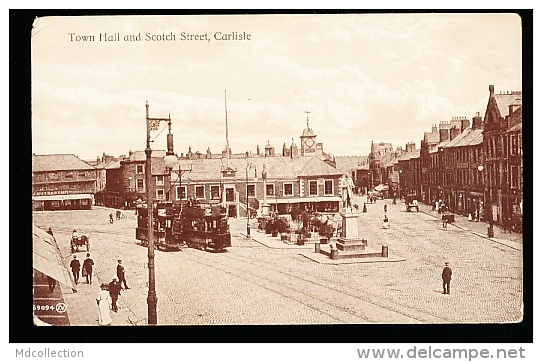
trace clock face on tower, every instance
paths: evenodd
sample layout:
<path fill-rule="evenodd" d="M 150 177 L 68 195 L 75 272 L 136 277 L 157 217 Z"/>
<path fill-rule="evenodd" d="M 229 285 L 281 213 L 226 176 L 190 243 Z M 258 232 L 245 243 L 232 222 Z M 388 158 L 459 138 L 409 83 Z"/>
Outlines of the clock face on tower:
<path fill-rule="evenodd" d="M 312 138 L 308 138 L 305 142 L 305 143 L 308 147 L 312 147 L 314 144 L 314 140 Z"/>

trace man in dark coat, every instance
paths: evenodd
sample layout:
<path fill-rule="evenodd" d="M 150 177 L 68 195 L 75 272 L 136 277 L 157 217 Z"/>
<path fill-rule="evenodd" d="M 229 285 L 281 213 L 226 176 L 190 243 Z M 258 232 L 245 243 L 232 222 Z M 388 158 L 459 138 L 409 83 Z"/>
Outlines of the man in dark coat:
<path fill-rule="evenodd" d="M 77 259 L 77 255 L 74 255 L 72 260 L 70 263 L 70 268 L 71 268 L 74 279 L 75 284 L 78 284 L 79 275 L 81 266 L 80 261 Z"/>
<path fill-rule="evenodd" d="M 117 300 L 121 292 L 121 286 L 118 280 L 118 276 L 113 276 L 112 280 L 109 284 L 109 293 L 111 297 L 112 303 L 112 309 L 114 312 L 118 312 Z"/>
<path fill-rule="evenodd" d="M 53 231 L 52 230 L 50 226 L 47 231 L 47 233 L 54 237 Z"/>
<path fill-rule="evenodd" d="M 94 264 L 93 259 L 90 258 L 90 253 L 86 253 L 86 258 L 83 263 L 83 268 L 85 271 L 85 273 L 87 284 L 92 284 L 92 278 L 93 266 Z"/>
<path fill-rule="evenodd" d="M 119 280 L 119 284 L 120 284 L 122 288 L 122 283 L 124 283 L 124 289 L 130 289 L 127 285 L 125 275 L 125 269 L 123 265 L 122 264 L 122 260 L 120 259 L 118 260 L 117 271 L 117 276 Z"/>
<path fill-rule="evenodd" d="M 452 274 L 452 270 L 449 266 L 449 262 L 446 262 L 442 273 L 443 287 L 443 293 L 441 294 L 450 294 L 450 283 Z"/>

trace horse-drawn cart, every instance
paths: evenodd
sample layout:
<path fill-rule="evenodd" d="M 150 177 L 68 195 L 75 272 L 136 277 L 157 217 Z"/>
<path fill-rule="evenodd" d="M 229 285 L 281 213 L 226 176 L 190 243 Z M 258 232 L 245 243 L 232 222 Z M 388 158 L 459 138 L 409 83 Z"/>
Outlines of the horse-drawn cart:
<path fill-rule="evenodd" d="M 79 247 L 80 248 L 86 247 L 86 251 L 90 251 L 90 244 L 89 237 L 86 235 L 81 235 L 77 236 L 72 236 L 70 240 L 70 248 L 72 253 L 79 251 Z"/>

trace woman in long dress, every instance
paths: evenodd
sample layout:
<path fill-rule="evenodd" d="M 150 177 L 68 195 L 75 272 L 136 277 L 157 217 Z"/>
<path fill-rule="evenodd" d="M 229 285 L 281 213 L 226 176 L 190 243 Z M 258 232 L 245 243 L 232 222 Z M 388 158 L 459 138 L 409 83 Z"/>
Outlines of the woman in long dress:
<path fill-rule="evenodd" d="M 98 295 L 96 299 L 98 304 L 99 310 L 99 325 L 111 325 L 112 321 L 110 314 L 110 296 L 108 290 L 108 285 L 104 283 L 100 285 L 101 290 Z"/>

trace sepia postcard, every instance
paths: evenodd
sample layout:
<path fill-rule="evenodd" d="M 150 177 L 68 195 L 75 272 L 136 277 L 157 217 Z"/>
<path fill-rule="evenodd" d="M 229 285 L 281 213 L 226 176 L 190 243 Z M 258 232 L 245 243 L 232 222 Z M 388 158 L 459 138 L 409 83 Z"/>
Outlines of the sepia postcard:
<path fill-rule="evenodd" d="M 522 84 L 522 18 L 516 13 L 411 13 L 130 16 L 55 16 L 35 18 L 31 35 L 33 287 L 33 317 L 35 326 L 286 326 L 519 324 L 524 318 Z"/>

